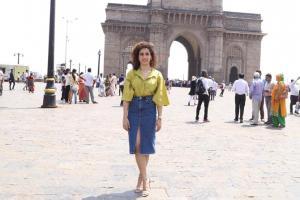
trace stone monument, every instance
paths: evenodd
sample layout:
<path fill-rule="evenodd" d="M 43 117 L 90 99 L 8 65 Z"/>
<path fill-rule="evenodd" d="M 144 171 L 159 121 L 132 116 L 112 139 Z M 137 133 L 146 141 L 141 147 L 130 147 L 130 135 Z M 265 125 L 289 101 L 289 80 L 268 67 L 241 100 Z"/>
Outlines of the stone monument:
<path fill-rule="evenodd" d="M 188 77 L 199 74 L 204 69 L 219 82 L 224 80 L 228 83 L 237 79 L 238 73 L 244 73 L 247 81 L 251 80 L 254 71 L 260 68 L 261 45 L 261 41 L 264 35 L 261 29 L 262 18 L 260 14 L 255 14 L 223 11 L 223 0 L 149 0 L 147 5 L 143 6 L 139 5 L 113 4 L 109 3 L 106 9 L 106 20 L 102 25 L 105 36 L 104 69 L 104 74 L 115 73 L 119 74 L 125 72 L 127 63 L 130 62 L 130 52 L 134 44 L 143 40 L 152 42 L 154 44 L 158 59 L 158 68 L 166 78 L 168 74 L 168 68 L 180 66 L 168 66 L 168 60 L 170 51 L 170 47 L 173 41 L 178 41 L 184 45 L 188 53 Z"/>

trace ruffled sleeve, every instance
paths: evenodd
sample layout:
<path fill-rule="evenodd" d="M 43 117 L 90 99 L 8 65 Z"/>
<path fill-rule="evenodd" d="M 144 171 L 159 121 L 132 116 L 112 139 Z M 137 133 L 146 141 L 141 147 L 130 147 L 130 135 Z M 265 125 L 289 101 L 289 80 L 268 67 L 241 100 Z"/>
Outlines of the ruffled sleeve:
<path fill-rule="evenodd" d="M 125 101 L 130 102 L 132 99 L 134 94 L 134 90 L 132 86 L 133 71 L 129 71 L 127 75 L 125 80 L 123 93 L 122 100 Z"/>
<path fill-rule="evenodd" d="M 167 94 L 167 90 L 165 86 L 165 82 L 161 73 L 159 72 L 158 76 L 157 77 L 157 88 L 153 97 L 153 102 L 158 106 L 165 106 L 169 105 L 169 99 Z"/>

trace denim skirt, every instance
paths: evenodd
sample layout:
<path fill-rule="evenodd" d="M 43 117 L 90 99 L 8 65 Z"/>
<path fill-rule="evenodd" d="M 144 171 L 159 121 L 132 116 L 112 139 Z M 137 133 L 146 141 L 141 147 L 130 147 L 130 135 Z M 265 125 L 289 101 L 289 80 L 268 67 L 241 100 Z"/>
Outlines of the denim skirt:
<path fill-rule="evenodd" d="M 129 135 L 129 146 L 130 154 L 135 154 L 136 139 L 137 135 L 138 128 L 140 128 L 140 153 L 146 155 L 155 153 L 156 123 L 156 106 L 152 99 L 153 96 L 148 96 L 144 97 L 133 97 L 133 98 L 129 105 L 128 114 L 128 119 L 130 124 Z"/>

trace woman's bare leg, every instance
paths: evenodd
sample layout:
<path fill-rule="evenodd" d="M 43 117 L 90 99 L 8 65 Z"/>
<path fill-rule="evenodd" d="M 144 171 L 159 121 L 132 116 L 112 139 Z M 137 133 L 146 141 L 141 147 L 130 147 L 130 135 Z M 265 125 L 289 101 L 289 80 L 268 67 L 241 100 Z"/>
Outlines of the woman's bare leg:
<path fill-rule="evenodd" d="M 138 129 L 137 133 L 135 150 L 135 156 L 137 165 L 139 169 L 139 178 L 137 184 L 137 188 L 141 188 L 143 183 L 144 177 L 147 177 L 146 170 L 147 163 L 144 155 L 140 154 L 140 129 Z"/>

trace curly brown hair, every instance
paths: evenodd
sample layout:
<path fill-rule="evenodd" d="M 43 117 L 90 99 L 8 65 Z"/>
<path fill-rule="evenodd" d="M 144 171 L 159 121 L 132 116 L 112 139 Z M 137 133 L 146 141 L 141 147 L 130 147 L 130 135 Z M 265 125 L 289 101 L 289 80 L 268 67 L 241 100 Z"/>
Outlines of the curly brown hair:
<path fill-rule="evenodd" d="M 141 49 L 147 48 L 150 52 L 151 56 L 150 66 L 154 68 L 156 67 L 156 55 L 154 51 L 154 45 L 152 43 L 144 41 L 137 43 L 134 47 L 132 51 L 131 58 L 132 56 L 132 62 L 134 70 L 136 70 L 140 68 L 139 54 Z"/>

